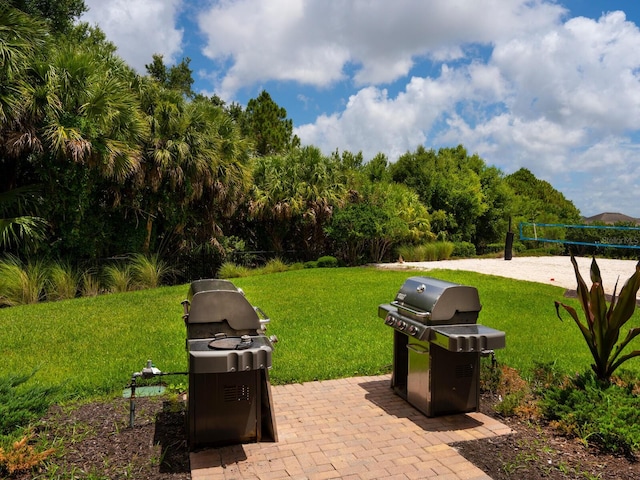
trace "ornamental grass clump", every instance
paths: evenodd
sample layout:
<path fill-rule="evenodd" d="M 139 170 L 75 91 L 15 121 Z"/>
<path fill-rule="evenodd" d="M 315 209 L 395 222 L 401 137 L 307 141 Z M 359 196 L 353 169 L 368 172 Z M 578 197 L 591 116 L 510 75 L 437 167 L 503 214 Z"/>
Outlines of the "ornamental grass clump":
<path fill-rule="evenodd" d="M 25 264 L 15 256 L 7 255 L 4 259 L 0 260 L 0 306 L 11 306 L 37 303 L 43 296 L 47 278 L 47 269 L 41 261 L 31 261 Z"/>
<path fill-rule="evenodd" d="M 49 267 L 48 281 L 46 287 L 46 294 L 47 300 L 62 300 L 75 298 L 78 291 L 80 281 L 80 277 L 77 271 L 68 263 L 55 263 Z"/>
<path fill-rule="evenodd" d="M 627 281 L 617 296 L 617 281 L 609 306 L 607 302 L 599 268 L 594 257 L 590 270 L 592 286 L 589 290 L 580 273 L 576 260 L 572 254 L 571 258 L 577 281 L 577 296 L 582 308 L 585 319 L 584 323 L 574 308 L 561 302 L 555 301 L 557 316 L 562 320 L 560 312 L 560 306 L 570 315 L 578 326 L 587 344 L 593 358 L 594 362 L 591 366 L 598 379 L 609 384 L 613 372 L 621 365 L 629 359 L 640 356 L 640 350 L 635 350 L 623 355 L 621 353 L 640 332 L 640 327 L 630 328 L 622 341 L 618 343 L 622 328 L 633 315 L 636 305 L 636 298 L 640 285 L 640 262 L 635 266 L 636 271 Z"/>
<path fill-rule="evenodd" d="M 120 265 L 115 264 L 106 266 L 103 270 L 104 282 L 108 291 L 112 293 L 117 293 L 126 292 L 132 290 L 134 284 L 134 280 L 131 265 L 128 264 Z"/>
<path fill-rule="evenodd" d="M 141 289 L 156 288 L 160 286 L 167 275 L 173 272 L 167 263 L 160 259 L 157 254 L 149 255 L 137 254 L 132 257 L 130 267 L 133 278 L 133 282 L 137 288 Z"/>

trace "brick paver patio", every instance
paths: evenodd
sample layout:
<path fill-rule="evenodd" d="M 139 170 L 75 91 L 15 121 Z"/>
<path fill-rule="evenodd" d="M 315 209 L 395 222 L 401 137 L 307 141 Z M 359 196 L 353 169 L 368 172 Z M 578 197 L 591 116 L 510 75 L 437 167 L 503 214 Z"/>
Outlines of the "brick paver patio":
<path fill-rule="evenodd" d="M 510 433 L 510 429 L 496 420 L 479 413 L 462 414 L 432 418 L 427 418 L 405 401 L 393 393 L 390 387 L 390 375 L 362 377 L 272 387 L 274 409 L 278 432 L 278 442 L 246 444 L 207 449 L 190 453 L 192 480 L 297 479 L 426 479 L 437 478 L 443 480 L 491 480 L 488 476 L 460 455 L 449 443 L 490 437 Z"/>

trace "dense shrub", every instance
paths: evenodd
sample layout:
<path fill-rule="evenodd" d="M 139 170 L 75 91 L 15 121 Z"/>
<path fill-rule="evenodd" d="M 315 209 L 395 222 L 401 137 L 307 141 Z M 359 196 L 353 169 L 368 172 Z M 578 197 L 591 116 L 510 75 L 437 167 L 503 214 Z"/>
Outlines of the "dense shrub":
<path fill-rule="evenodd" d="M 320 257 L 317 261 L 317 266 L 320 268 L 333 268 L 338 267 L 338 262 L 336 258 L 332 256 L 322 256 L 324 257 Z"/>
<path fill-rule="evenodd" d="M 452 257 L 467 258 L 476 256 L 476 250 L 475 245 L 469 242 L 454 242 L 454 246 L 452 254 Z"/>
<path fill-rule="evenodd" d="M 397 248 L 398 255 L 404 259 L 404 261 L 416 262 L 425 261 L 432 261 L 445 260 L 450 258 L 453 252 L 455 247 L 452 242 L 433 242 L 417 245 L 402 245 Z"/>
<path fill-rule="evenodd" d="M 598 381 L 593 371 L 579 375 L 562 385 L 549 385 L 539 403 L 544 415 L 559 432 L 570 437 L 581 439 L 584 443 L 597 446 L 605 451 L 632 456 L 640 449 L 640 412 L 638 398 L 633 392 L 633 385 L 624 385 L 610 384 Z"/>
<path fill-rule="evenodd" d="M 0 436 L 10 435 L 18 429 L 27 425 L 31 420 L 44 414 L 52 402 L 56 389 L 49 387 L 46 388 L 39 385 L 31 386 L 26 386 L 26 382 L 32 377 L 29 375 L 24 375 L 16 376 L 12 376 L 0 378 Z"/>
<path fill-rule="evenodd" d="M 316 261 L 308 261 L 304 263 L 304 267 L 305 269 L 314 268 L 318 268 L 318 262 Z"/>
<path fill-rule="evenodd" d="M 0 474 L 9 474 L 30 469 L 52 454 L 54 450 L 37 451 L 30 443 L 30 437 L 27 428 L 30 422 L 43 415 L 54 401 L 56 388 L 37 385 L 33 386 L 27 386 L 27 382 L 32 375 L 14 375 L 0 378 Z M 21 440 L 12 442 L 18 436 L 22 436 Z"/>
<path fill-rule="evenodd" d="M 504 243 L 492 243 L 484 247 L 484 254 L 495 254 L 504 252 L 505 245 Z M 517 253 L 525 252 L 526 248 L 522 242 L 514 241 L 512 245 L 512 252 Z"/>

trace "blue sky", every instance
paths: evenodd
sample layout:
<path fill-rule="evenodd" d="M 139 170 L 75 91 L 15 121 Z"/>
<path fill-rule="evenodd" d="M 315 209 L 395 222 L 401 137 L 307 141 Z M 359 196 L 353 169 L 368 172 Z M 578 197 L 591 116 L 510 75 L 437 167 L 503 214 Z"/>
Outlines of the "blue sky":
<path fill-rule="evenodd" d="M 337 150 L 362 151 L 367 161 L 381 151 L 392 161 L 421 144 L 434 149 L 461 144 L 507 174 L 524 167 L 562 192 L 586 216 L 613 211 L 640 218 L 640 2 L 629 0 L 312 0 L 84 0 L 90 10 L 82 19 L 100 26 L 118 47 L 119 55 L 142 74 L 154 53 L 162 54 L 169 65 L 189 56 L 196 81 L 195 90 L 244 105 L 265 89 L 279 105 L 285 107 L 303 144 L 314 144 L 327 153 Z"/>

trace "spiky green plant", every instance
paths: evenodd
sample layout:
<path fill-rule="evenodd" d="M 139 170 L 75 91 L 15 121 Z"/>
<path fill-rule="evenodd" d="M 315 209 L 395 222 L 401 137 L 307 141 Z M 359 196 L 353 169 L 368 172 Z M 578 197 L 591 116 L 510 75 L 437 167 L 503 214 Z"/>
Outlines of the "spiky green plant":
<path fill-rule="evenodd" d="M 9 306 L 24 304 L 36 303 L 41 299 L 43 294 L 47 276 L 47 269 L 42 261 L 28 262 L 26 265 L 16 257 L 8 254 L 4 259 L 0 261 L 0 305 Z"/>
<path fill-rule="evenodd" d="M 74 298 L 78 292 L 79 280 L 79 275 L 76 269 L 71 266 L 67 261 L 62 263 L 53 263 L 49 268 L 48 281 L 46 287 L 46 296 L 48 300 L 60 300 Z"/>
<path fill-rule="evenodd" d="M 591 365 L 599 380 L 609 382 L 612 374 L 617 368 L 629 359 L 640 356 L 640 350 L 635 350 L 621 356 L 622 352 L 636 336 L 640 335 L 640 327 L 631 328 L 624 339 L 618 343 L 622 327 L 628 322 L 635 310 L 637 293 L 640 287 L 640 261 L 636 266 L 636 272 L 625 282 L 618 297 L 616 283 L 611 301 L 608 307 L 599 268 L 594 257 L 591 264 L 590 272 L 592 287 L 588 288 L 581 275 L 576 260 L 572 254 L 571 258 L 577 281 L 577 296 L 584 314 L 585 322 L 582 321 L 574 308 L 561 302 L 555 301 L 557 316 L 562 320 L 560 313 L 560 307 L 567 311 L 578 326 L 585 340 L 595 362 Z"/>
<path fill-rule="evenodd" d="M 112 293 L 126 292 L 133 289 L 133 278 L 131 265 L 127 264 L 122 265 L 114 264 L 103 267 L 103 272 L 104 282 L 107 290 Z"/>
<path fill-rule="evenodd" d="M 155 288 L 161 285 L 162 281 L 167 275 L 171 273 L 171 269 L 166 262 L 162 261 L 157 254 L 150 255 L 136 254 L 131 258 L 131 270 L 135 286 L 140 289 Z"/>
<path fill-rule="evenodd" d="M 446 260 L 451 258 L 455 245 L 451 242 L 435 242 L 436 251 L 436 255 L 438 260 Z"/>
<path fill-rule="evenodd" d="M 397 248 L 398 255 L 403 258 L 404 261 L 409 261 L 413 262 L 420 261 L 433 261 L 444 260 L 450 258 L 454 249 L 454 244 L 450 242 L 430 242 L 418 245 L 402 245 Z"/>
<path fill-rule="evenodd" d="M 88 297 L 93 296 L 97 296 L 100 292 L 101 287 L 99 279 L 94 270 L 86 270 L 81 274 L 80 283 L 80 291 L 82 296 Z"/>
<path fill-rule="evenodd" d="M 224 262 L 221 266 L 218 272 L 218 277 L 224 279 L 246 277 L 251 275 L 251 270 L 246 267 L 237 265 L 231 262 Z"/>
<path fill-rule="evenodd" d="M 275 273 L 288 271 L 289 267 L 281 258 L 275 258 L 268 261 L 262 269 L 262 273 L 268 274 L 269 273 Z"/>

